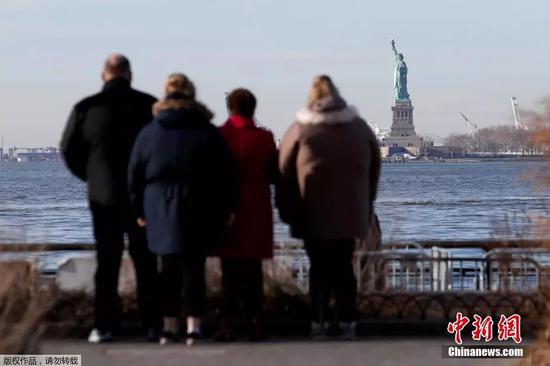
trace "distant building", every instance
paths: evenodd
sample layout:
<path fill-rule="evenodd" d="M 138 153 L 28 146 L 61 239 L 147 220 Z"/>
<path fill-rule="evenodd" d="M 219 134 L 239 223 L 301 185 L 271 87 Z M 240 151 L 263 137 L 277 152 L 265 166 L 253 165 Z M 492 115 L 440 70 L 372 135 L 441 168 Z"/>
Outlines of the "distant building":
<path fill-rule="evenodd" d="M 57 161 L 61 160 L 61 154 L 59 149 L 54 147 L 36 148 L 25 148 L 15 147 L 9 149 L 8 160 L 13 161 L 21 162 L 34 161 Z"/>
<path fill-rule="evenodd" d="M 384 128 L 380 127 L 377 123 L 369 121 L 367 121 L 367 123 L 371 129 L 375 134 L 376 137 L 378 141 L 380 141 L 388 136 L 389 136 L 390 130 L 389 128 Z"/>

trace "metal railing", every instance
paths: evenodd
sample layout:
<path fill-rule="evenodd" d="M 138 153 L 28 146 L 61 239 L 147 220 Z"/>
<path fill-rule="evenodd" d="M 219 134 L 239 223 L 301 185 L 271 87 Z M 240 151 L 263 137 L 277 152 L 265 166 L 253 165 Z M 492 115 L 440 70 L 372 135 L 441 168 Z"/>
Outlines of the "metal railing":
<path fill-rule="evenodd" d="M 486 255 L 461 257 L 453 256 L 450 249 L 479 248 L 477 242 L 460 243 L 430 242 L 423 245 L 412 243 L 385 244 L 381 251 L 358 251 L 355 256 L 354 267 L 357 276 L 359 292 L 389 291 L 442 293 L 440 292 L 530 292 L 537 291 L 546 285 L 547 272 L 550 268 L 550 249 L 541 248 L 539 242 L 530 243 L 529 247 L 507 248 L 499 248 L 496 242 L 486 244 Z M 307 291 L 310 261 L 299 241 L 289 240 L 279 242 L 275 250 L 275 260 L 290 270 L 300 287 Z M 26 252 L 35 255 L 59 252 L 68 253 L 94 250 L 93 244 L 57 244 L 35 245 L 23 244 L 19 245 L 3 244 L 0 248 L 0 252 L 12 252 L 22 256 Z"/>
<path fill-rule="evenodd" d="M 430 256 L 423 250 L 415 253 L 401 253 L 393 251 L 367 252 L 357 252 L 356 257 L 356 269 L 359 291 L 363 292 L 378 291 L 425 292 L 476 292 L 509 291 L 521 292 L 538 291 L 544 284 L 545 279 L 543 266 L 536 260 L 527 256 L 518 256 L 503 250 L 499 253 L 489 253 L 481 257 L 474 257 Z"/>
<path fill-rule="evenodd" d="M 448 249 L 436 247 L 426 248 L 420 245 L 407 243 L 386 246 L 380 251 L 357 251 L 354 260 L 354 269 L 357 276 L 358 291 L 366 293 L 379 291 L 420 292 L 430 292 L 434 293 L 449 292 L 473 293 L 478 292 L 537 292 L 545 285 L 546 273 L 550 267 L 550 250 L 539 248 L 501 248 L 489 250 L 484 256 L 454 256 Z M 307 290 L 308 284 L 309 261 L 304 250 L 294 247 L 275 251 L 275 258 L 292 271 L 294 276 L 300 287 Z M 546 259 L 542 263 L 539 258 Z"/>

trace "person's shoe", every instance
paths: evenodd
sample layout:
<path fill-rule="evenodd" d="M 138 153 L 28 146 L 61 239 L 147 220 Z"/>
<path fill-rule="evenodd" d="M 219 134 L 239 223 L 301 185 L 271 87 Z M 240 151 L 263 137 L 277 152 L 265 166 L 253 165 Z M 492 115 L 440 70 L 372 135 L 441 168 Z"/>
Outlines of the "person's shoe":
<path fill-rule="evenodd" d="M 90 333 L 88 337 L 88 342 L 91 343 L 97 344 L 101 343 L 105 343 L 112 342 L 113 337 L 112 336 L 111 332 L 103 332 L 96 328 L 94 328 Z"/>
<path fill-rule="evenodd" d="M 193 332 L 187 333 L 186 344 L 188 346 L 193 346 L 201 337 L 201 336 L 200 332 L 194 331 Z"/>
<path fill-rule="evenodd" d="M 340 334 L 339 338 L 343 340 L 354 340 L 357 338 L 356 331 L 356 322 L 342 322 L 338 324 L 340 329 Z"/>
<path fill-rule="evenodd" d="M 161 337 L 160 335 L 159 344 L 164 346 L 164 345 L 176 343 L 177 342 L 177 338 L 175 333 L 166 331 L 163 331 Z"/>
<path fill-rule="evenodd" d="M 262 321 L 258 319 L 254 319 L 252 322 L 251 327 L 249 338 L 251 342 L 257 342 L 262 341 L 266 339 L 266 334 L 264 326 Z"/>
<path fill-rule="evenodd" d="M 311 339 L 316 341 L 325 340 L 327 339 L 327 332 L 328 328 L 327 324 L 315 322 L 312 322 L 311 327 L 310 335 Z"/>
<path fill-rule="evenodd" d="M 230 328 L 222 327 L 220 330 L 213 335 L 213 340 L 217 342 L 231 342 L 236 340 L 237 338 L 235 334 Z"/>

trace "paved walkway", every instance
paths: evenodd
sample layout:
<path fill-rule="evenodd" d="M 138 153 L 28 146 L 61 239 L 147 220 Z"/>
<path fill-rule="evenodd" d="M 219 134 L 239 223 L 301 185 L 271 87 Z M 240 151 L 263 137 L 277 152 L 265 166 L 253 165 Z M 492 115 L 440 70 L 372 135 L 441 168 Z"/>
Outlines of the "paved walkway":
<path fill-rule="evenodd" d="M 228 344 L 206 343 L 190 347 L 180 344 L 162 347 L 158 345 L 128 341 L 103 345 L 91 345 L 82 340 L 58 340 L 46 341 L 42 344 L 41 353 L 52 354 L 81 354 L 83 366 L 97 365 L 168 366 L 183 365 L 187 366 L 200 365 L 276 366 L 309 365 L 321 366 L 336 365 L 350 366 L 359 365 L 364 366 L 371 365 L 382 366 L 405 365 L 418 366 L 447 365 L 480 365 L 480 366 L 517 364 L 517 360 L 471 359 L 442 359 L 442 345 L 449 344 L 449 339 L 423 339 L 389 338 L 385 337 L 352 342 L 317 342 L 284 340 L 253 344 L 247 343 L 234 343 Z"/>

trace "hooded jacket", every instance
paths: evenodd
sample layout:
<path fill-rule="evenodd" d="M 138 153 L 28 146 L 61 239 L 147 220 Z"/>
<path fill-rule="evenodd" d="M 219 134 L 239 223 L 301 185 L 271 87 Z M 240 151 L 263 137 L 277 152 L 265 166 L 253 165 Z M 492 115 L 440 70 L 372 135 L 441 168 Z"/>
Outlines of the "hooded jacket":
<path fill-rule="evenodd" d="M 213 114 L 203 105 L 193 100 L 169 96 L 168 98 L 155 104 L 153 108 L 156 116 L 153 122 L 142 130 L 137 139 L 132 152 L 128 173 L 128 183 L 131 201 L 137 216 L 145 219 L 147 223 L 146 229 L 149 248 L 155 253 L 161 255 L 188 252 L 199 252 L 205 254 L 220 242 L 224 227 L 230 213 L 235 210 L 238 202 L 238 179 L 236 163 L 228 147 L 218 129 L 210 123 Z"/>
<path fill-rule="evenodd" d="M 372 205 L 376 195 L 381 163 L 379 149 L 375 135 L 358 113 L 355 107 L 347 105 L 342 99 L 321 101 L 312 108 L 305 108 L 297 112 L 296 119 L 286 133 L 280 146 L 279 165 L 281 176 L 281 190 L 278 204 L 281 219 L 290 224 L 292 236 L 302 238 L 321 239 L 366 238 L 371 221 Z"/>

